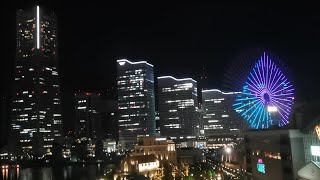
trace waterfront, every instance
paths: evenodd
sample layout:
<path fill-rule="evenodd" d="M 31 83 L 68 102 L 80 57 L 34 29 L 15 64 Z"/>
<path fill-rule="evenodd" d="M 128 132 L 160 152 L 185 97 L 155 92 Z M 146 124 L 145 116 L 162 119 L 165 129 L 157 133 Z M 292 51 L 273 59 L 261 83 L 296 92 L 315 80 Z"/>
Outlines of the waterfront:
<path fill-rule="evenodd" d="M 70 180 L 74 179 L 81 180 L 94 180 L 99 179 L 104 176 L 108 174 L 111 170 L 115 168 L 115 164 L 108 164 L 106 165 L 99 164 L 95 165 L 91 165 L 69 166 L 47 167 L 32 168 L 16 167 L 11 166 L 7 168 L 1 168 L 1 180 Z"/>

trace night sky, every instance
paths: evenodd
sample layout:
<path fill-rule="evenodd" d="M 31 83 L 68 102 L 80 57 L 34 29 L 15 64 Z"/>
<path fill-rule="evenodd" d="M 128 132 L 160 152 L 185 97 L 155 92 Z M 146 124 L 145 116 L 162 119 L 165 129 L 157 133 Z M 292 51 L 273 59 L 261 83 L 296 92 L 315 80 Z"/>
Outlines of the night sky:
<path fill-rule="evenodd" d="M 184 4 L 157 4 L 131 3 L 111 4 L 104 0 L 100 3 L 88 1 L 82 4 L 78 1 L 74 4 L 69 1 L 42 1 L 39 5 L 44 5 L 46 9 L 52 9 L 58 16 L 58 40 L 62 98 L 65 129 L 73 128 L 74 123 L 73 102 L 72 96 L 76 90 L 105 91 L 115 86 L 116 60 L 122 58 L 127 58 L 131 60 L 146 60 L 154 65 L 156 75 L 171 75 L 182 78 L 187 77 L 199 78 L 203 67 L 207 68 L 209 83 L 205 85 L 209 88 L 220 88 L 225 70 L 237 55 L 249 48 L 267 48 L 280 57 L 294 73 L 293 80 L 296 86 L 296 101 L 320 100 L 319 92 L 320 88 L 320 70 L 319 66 L 320 54 L 320 12 L 315 5 L 289 4 L 246 3 Z M 2 96 L 9 97 L 13 76 L 15 48 L 15 13 L 17 9 L 29 9 L 34 5 L 33 1 L 14 1 L 9 5 L 1 7 L 1 60 L 0 71 L 2 88 L 0 89 Z"/>

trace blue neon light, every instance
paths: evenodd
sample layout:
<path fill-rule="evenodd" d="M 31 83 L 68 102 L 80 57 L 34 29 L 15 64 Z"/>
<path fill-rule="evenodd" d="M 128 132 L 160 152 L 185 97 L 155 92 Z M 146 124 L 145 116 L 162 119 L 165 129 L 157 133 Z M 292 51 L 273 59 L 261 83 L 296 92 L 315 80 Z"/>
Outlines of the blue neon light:
<path fill-rule="evenodd" d="M 257 163 L 257 170 L 262 173 L 265 173 L 265 164 L 263 164 Z"/>
<path fill-rule="evenodd" d="M 238 95 L 233 106 L 236 111 L 249 123 L 252 128 L 257 129 L 261 129 L 268 128 L 272 125 L 276 125 L 280 127 L 288 124 L 289 122 L 288 118 L 290 114 L 293 103 L 294 95 L 294 89 L 291 83 L 284 74 L 274 62 L 264 52 L 261 57 L 256 63 L 249 74 L 247 79 L 244 83 L 242 88 L 242 92 Z"/>

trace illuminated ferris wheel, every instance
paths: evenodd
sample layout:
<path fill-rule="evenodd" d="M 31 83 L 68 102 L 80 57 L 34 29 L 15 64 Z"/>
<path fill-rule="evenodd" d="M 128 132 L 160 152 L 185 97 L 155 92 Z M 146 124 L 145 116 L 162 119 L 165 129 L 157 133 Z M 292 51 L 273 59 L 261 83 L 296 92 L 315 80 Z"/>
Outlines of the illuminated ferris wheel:
<path fill-rule="evenodd" d="M 264 53 L 256 63 L 249 73 L 247 78 L 243 85 L 241 93 L 237 97 L 233 106 L 238 113 L 247 121 L 252 128 L 259 129 L 269 128 L 272 124 L 280 127 L 288 124 L 294 97 L 294 89 L 292 84 L 285 75 L 264 51 Z"/>

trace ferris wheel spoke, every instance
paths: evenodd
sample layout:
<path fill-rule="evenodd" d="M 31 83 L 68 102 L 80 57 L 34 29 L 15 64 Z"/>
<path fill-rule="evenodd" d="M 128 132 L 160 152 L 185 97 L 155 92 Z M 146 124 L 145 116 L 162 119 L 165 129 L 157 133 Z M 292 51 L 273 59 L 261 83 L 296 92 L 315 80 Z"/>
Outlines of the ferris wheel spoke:
<path fill-rule="evenodd" d="M 248 79 L 253 85 L 254 83 L 254 85 L 258 90 L 259 88 L 257 84 L 259 84 L 259 83 L 251 73 L 250 72 L 251 76 L 251 78 L 249 75 Z M 253 80 L 252 81 L 252 79 L 253 79 Z M 247 84 L 247 81 L 246 82 Z"/>
<path fill-rule="evenodd" d="M 261 92 L 260 91 L 259 89 L 255 89 L 257 88 L 255 87 L 251 84 L 247 82 L 246 83 L 247 85 L 253 88 L 254 89 L 249 89 L 249 88 L 247 89 L 252 91 L 250 92 L 255 92 L 256 94 Z"/>
<path fill-rule="evenodd" d="M 281 98 L 273 97 L 271 98 L 274 99 L 281 101 L 285 101 L 290 103 L 292 101 L 290 100 Z"/>
<path fill-rule="evenodd" d="M 271 62 L 271 66 L 268 78 L 268 82 L 267 85 L 269 90 L 270 88 L 271 78 L 273 74 L 274 68 L 274 63 L 269 60 L 269 67 Z"/>
<path fill-rule="evenodd" d="M 281 94 L 273 95 L 274 97 L 285 96 L 293 95 L 293 93 L 284 93 L 286 94 Z"/>
<path fill-rule="evenodd" d="M 283 90 L 290 91 L 294 90 L 292 89 L 294 88 L 290 89 L 287 89 L 293 87 L 293 85 L 288 85 L 290 86 L 283 87 L 283 88 L 279 90 L 274 92 L 272 91 L 273 94 L 277 94 L 279 92 Z"/>
<path fill-rule="evenodd" d="M 265 122 L 264 119 L 265 110 L 263 109 L 261 109 L 260 118 L 259 116 L 258 122 L 256 127 L 258 128 L 261 121 L 261 119 L 263 124 Z"/>
<path fill-rule="evenodd" d="M 256 120 L 256 119 L 261 112 L 262 109 L 263 111 L 264 107 L 260 104 L 258 108 L 259 109 L 255 116 L 253 121 L 252 124 L 255 124 Z M 256 126 L 256 128 L 257 128 L 257 127 Z"/>
<path fill-rule="evenodd" d="M 279 71 L 279 69 L 276 66 L 274 66 L 274 70 L 272 72 L 274 72 L 274 73 L 272 73 L 272 79 L 270 85 L 269 85 L 270 87 L 269 87 L 269 90 L 271 87 L 273 85 L 274 79 L 275 79 Z M 275 72 L 274 71 L 275 71 Z"/>
<path fill-rule="evenodd" d="M 257 101 L 258 101 L 258 99 L 254 101 L 247 103 L 245 103 L 241 106 L 234 109 L 237 110 L 238 110 L 250 105 L 256 102 Z"/>
<path fill-rule="evenodd" d="M 261 64 L 262 74 L 262 78 L 264 86 L 266 87 L 265 74 L 265 69 L 264 71 L 265 67 L 265 61 L 264 63 L 265 59 L 265 54 L 264 52 L 262 63 L 261 61 L 262 66 Z"/>
<path fill-rule="evenodd" d="M 250 124 L 251 126 L 252 124 L 250 118 L 251 120 L 251 118 L 259 108 L 261 105 L 258 105 L 253 111 L 247 119 L 247 120 Z"/>
<path fill-rule="evenodd" d="M 284 74 L 278 73 L 279 74 L 280 74 L 275 82 L 271 85 L 270 89 L 271 89 L 275 88 L 273 87 L 276 86 L 279 81 L 280 79 L 281 81 L 281 79 L 283 75 Z"/>
<path fill-rule="evenodd" d="M 258 80 L 262 83 L 259 83 L 263 86 L 264 86 L 264 85 L 261 73 L 259 66 L 260 67 L 259 65 L 260 61 L 258 61 L 257 70 L 259 74 L 258 78 L 260 79 Z M 265 87 L 263 87 L 263 88 L 264 88 Z"/>
<path fill-rule="evenodd" d="M 281 107 L 284 106 L 290 109 L 291 109 L 291 108 L 281 103 L 276 101 L 277 102 L 272 101 L 272 102 L 277 108 L 281 110 L 288 115 L 290 114 L 285 110 Z M 280 104 L 283 106 L 278 105 Z M 280 112 L 279 110 L 278 112 Z M 278 103 L 278 104 L 277 105 L 277 103 Z"/>
<path fill-rule="evenodd" d="M 255 79 L 256 78 L 258 82 L 257 86 L 262 85 L 262 82 L 260 80 L 258 75 L 257 74 L 256 70 L 254 68 L 253 70 L 255 75 Z"/>
<path fill-rule="evenodd" d="M 269 90 L 272 92 L 273 92 L 277 90 L 282 87 L 287 87 L 285 85 L 289 83 L 289 81 L 284 77 L 280 80 L 283 82 L 279 82 L 277 86 L 276 86 Z"/>
<path fill-rule="evenodd" d="M 248 113 L 250 110 L 259 105 L 259 101 L 257 100 L 253 101 L 254 102 L 247 104 L 249 105 L 254 104 L 252 106 L 243 113 L 242 112 L 242 116 Z"/>

